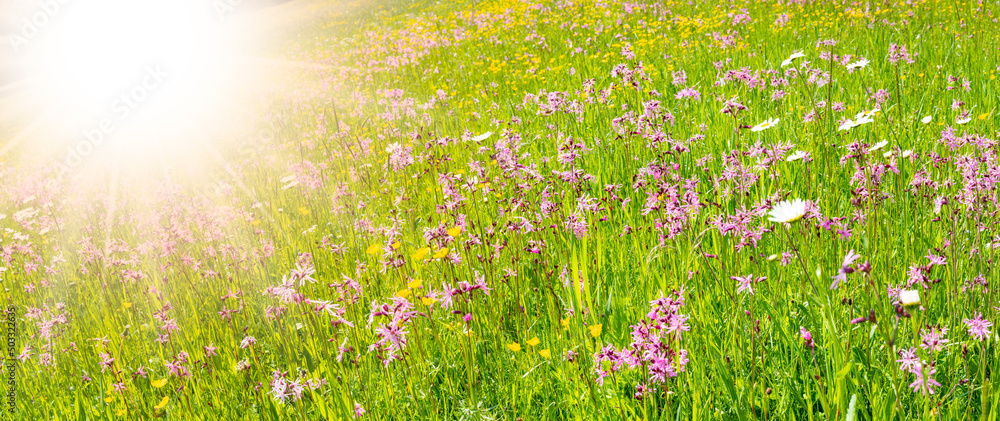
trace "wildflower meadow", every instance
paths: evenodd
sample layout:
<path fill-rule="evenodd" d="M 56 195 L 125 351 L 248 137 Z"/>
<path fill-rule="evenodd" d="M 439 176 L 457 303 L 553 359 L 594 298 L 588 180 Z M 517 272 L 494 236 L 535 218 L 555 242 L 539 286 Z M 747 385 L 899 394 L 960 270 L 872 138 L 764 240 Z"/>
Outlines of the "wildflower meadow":
<path fill-rule="evenodd" d="M 1000 362 L 997 251 L 1000 246 L 1000 59 L 1000 3 L 989 1 L 751 1 L 603 0 L 341 1 L 297 0 L 224 16 L 226 25 L 252 15 L 277 21 L 298 7 L 308 18 L 263 37 L 224 81 L 255 69 L 269 69 L 266 81 L 226 91 L 226 99 L 198 109 L 199 129 L 180 132 L 190 119 L 157 117 L 157 107 L 171 95 L 173 68 L 157 71 L 155 88 L 128 91 L 111 124 L 82 124 L 65 138 L 38 118 L 62 119 L 59 109 L 20 97 L 0 98 L 0 307 L 5 307 L 2 418 L 16 420 L 996 420 L 1000 412 L 1000 386 L 992 381 Z"/>

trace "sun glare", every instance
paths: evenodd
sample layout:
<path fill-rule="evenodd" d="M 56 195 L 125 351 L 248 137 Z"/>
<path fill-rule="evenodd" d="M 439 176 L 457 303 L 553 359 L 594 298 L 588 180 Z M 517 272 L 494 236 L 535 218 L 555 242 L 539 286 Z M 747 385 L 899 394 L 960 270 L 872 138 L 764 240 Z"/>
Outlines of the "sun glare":
<path fill-rule="evenodd" d="M 47 52 L 47 67 L 52 70 L 68 90 L 85 102 L 96 101 L 105 102 L 131 90 L 136 86 L 143 86 L 149 90 L 157 88 L 149 82 L 148 73 L 155 73 L 161 84 L 173 77 L 177 86 L 182 81 L 196 78 L 198 69 L 207 65 L 213 41 L 210 17 L 202 6 L 186 0 L 91 0 L 68 5 L 55 31 L 55 51 Z"/>
<path fill-rule="evenodd" d="M 204 0 L 103 0 L 67 1 L 51 0 L 18 11 L 23 17 L 10 40 L 14 51 L 15 69 L 21 79 L 31 81 L 18 101 L 19 106 L 50 110 L 59 117 L 57 122 L 45 122 L 47 132 L 37 144 L 69 150 L 59 153 L 69 157 L 111 149 L 102 143 L 112 138 L 116 148 L 129 148 L 127 155 L 148 154 L 160 159 L 164 148 L 179 153 L 202 146 L 207 140 L 206 130 L 218 131 L 232 104 L 239 103 L 252 78 L 239 52 L 246 51 L 246 43 L 254 37 L 240 21 L 241 15 L 228 14 Z"/>

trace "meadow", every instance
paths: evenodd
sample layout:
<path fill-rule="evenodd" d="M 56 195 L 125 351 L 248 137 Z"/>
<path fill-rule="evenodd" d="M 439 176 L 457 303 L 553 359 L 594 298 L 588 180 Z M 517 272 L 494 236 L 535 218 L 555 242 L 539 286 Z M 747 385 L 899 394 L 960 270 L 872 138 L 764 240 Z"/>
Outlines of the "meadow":
<path fill-rule="evenodd" d="M 991 381 L 1000 364 L 996 330 L 998 221 L 1000 4 L 957 1 L 754 1 L 480 0 L 472 2 L 353 2 L 274 45 L 275 57 L 303 64 L 246 102 L 254 108 L 253 133 L 220 143 L 211 177 L 149 173 L 150 184 L 117 175 L 87 180 L 8 154 L 0 168 L 0 304 L 17 314 L 17 419 L 170 420 L 756 420 L 995 420 L 1000 409 L 1000 388 Z M 9 142 L 14 126 L 0 128 Z"/>

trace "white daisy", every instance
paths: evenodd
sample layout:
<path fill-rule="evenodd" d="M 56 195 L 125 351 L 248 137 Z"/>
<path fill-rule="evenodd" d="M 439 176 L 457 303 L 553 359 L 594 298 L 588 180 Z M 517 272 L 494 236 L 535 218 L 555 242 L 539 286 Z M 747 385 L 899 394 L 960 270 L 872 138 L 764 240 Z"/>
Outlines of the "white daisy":
<path fill-rule="evenodd" d="M 480 142 L 487 139 L 493 134 L 492 131 L 488 131 L 478 136 L 471 138 L 472 141 L 476 142 Z"/>
<path fill-rule="evenodd" d="M 796 59 L 800 58 L 805 57 L 805 54 L 804 54 L 800 51 L 796 52 L 793 52 L 790 57 L 782 62 L 780 67 L 785 67 L 791 64 Z"/>
<path fill-rule="evenodd" d="M 931 122 L 933 117 L 930 115 L 924 117 L 920 120 L 922 124 L 927 124 Z"/>
<path fill-rule="evenodd" d="M 906 150 L 901 153 L 901 157 L 906 158 L 910 157 L 911 156 L 913 151 L 911 150 Z"/>
<path fill-rule="evenodd" d="M 874 122 L 873 117 L 874 113 L 867 112 L 859 113 L 854 122 L 854 127 L 869 123 Z"/>
<path fill-rule="evenodd" d="M 770 119 L 758 124 L 751 129 L 752 132 L 759 132 L 774 126 L 780 121 L 776 118 L 774 119 Z"/>
<path fill-rule="evenodd" d="M 856 69 L 864 68 L 865 67 L 870 63 L 869 60 L 865 59 L 861 59 L 847 65 L 846 67 L 847 69 L 852 71 Z"/>
<path fill-rule="evenodd" d="M 791 162 L 799 160 L 804 158 L 808 156 L 808 153 L 800 150 L 797 150 L 788 156 L 786 159 L 787 162 Z"/>
<path fill-rule="evenodd" d="M 799 199 L 795 199 L 791 201 L 782 201 L 773 206 L 769 214 L 769 220 L 773 222 L 782 223 L 788 223 L 796 221 L 802 218 L 806 210 L 806 201 Z"/>
<path fill-rule="evenodd" d="M 871 147 L 868 152 L 870 153 L 876 151 L 880 149 L 888 144 L 888 140 L 884 140 L 880 142 Z"/>
<path fill-rule="evenodd" d="M 971 117 L 967 117 L 967 118 L 956 120 L 956 122 L 955 123 L 959 125 L 963 125 L 971 121 L 972 119 Z"/>
<path fill-rule="evenodd" d="M 862 118 L 869 118 L 874 117 L 879 111 L 880 113 L 880 108 L 874 108 L 870 110 L 866 110 L 861 112 L 856 115 L 856 120 L 860 120 Z"/>
<path fill-rule="evenodd" d="M 854 127 L 856 125 L 854 121 L 850 119 L 847 119 L 839 126 L 838 131 L 842 131 L 849 130 Z"/>

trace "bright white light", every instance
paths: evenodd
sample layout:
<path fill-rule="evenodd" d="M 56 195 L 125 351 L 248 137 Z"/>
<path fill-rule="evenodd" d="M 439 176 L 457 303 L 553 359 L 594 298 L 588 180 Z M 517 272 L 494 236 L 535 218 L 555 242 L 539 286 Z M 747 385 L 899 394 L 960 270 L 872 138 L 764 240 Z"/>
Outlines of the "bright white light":
<path fill-rule="evenodd" d="M 0 98 L 0 113 L 23 112 L 39 121 L 30 136 L 22 137 L 21 149 L 48 156 L 61 168 L 102 168 L 101 160 L 116 159 L 146 170 L 148 161 L 171 163 L 192 162 L 191 156 L 219 146 L 223 142 L 253 129 L 243 121 L 254 116 L 245 107 L 258 88 L 271 86 L 273 63 L 255 58 L 256 44 L 286 22 L 272 10 L 237 9 L 242 0 L 43 0 L 12 3 L 0 0 L 0 16 L 16 16 L 17 25 L 9 38 L 15 80 L 23 82 L 15 95 Z"/>
<path fill-rule="evenodd" d="M 170 80 L 175 84 L 191 77 L 196 67 L 205 65 L 212 46 L 210 18 L 203 5 L 187 0 L 78 0 L 64 5 L 55 19 L 59 20 L 52 26 L 54 51 L 47 51 L 45 55 L 46 66 L 61 84 L 61 88 L 77 96 L 77 100 L 99 106 L 142 82 L 148 66 L 159 66 L 172 76 Z"/>

